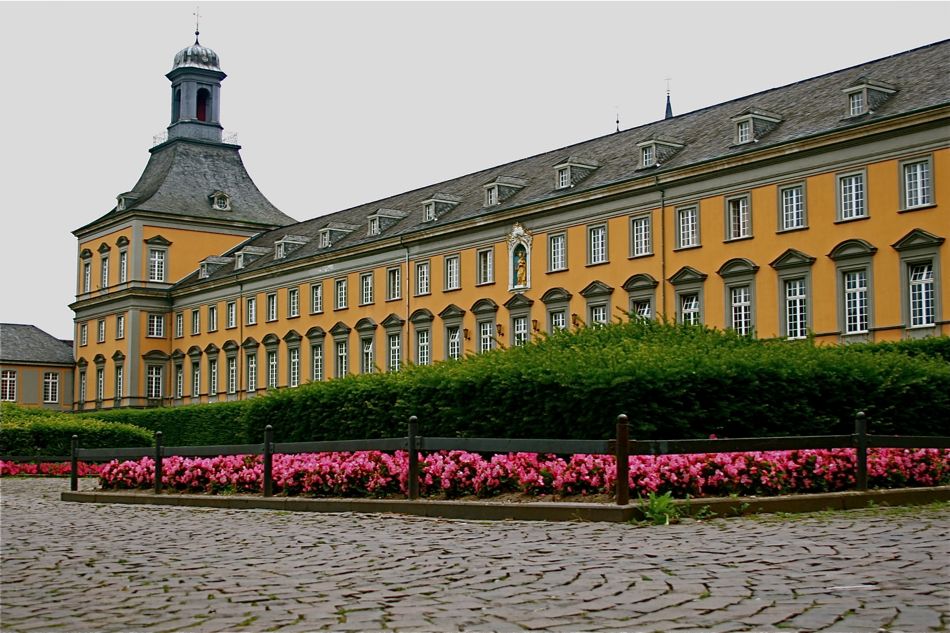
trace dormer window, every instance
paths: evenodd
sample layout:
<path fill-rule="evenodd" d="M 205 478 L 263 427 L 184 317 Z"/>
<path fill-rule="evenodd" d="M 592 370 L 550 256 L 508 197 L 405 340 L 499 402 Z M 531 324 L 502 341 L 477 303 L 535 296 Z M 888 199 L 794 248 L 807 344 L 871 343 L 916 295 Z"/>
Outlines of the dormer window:
<path fill-rule="evenodd" d="M 856 92 L 849 95 L 849 116 L 856 116 L 865 113 L 864 92 L 862 91 L 860 92 Z"/>
<path fill-rule="evenodd" d="M 367 217 L 367 236 L 377 236 L 406 217 L 407 212 L 401 210 L 385 208 L 377 208 L 375 212 Z M 333 226 L 328 227 L 332 230 Z"/>
<path fill-rule="evenodd" d="M 752 124 L 751 120 L 743 120 L 736 123 L 736 143 L 739 144 L 749 143 L 753 140 L 752 133 Z"/>
<path fill-rule="evenodd" d="M 651 144 L 641 148 L 641 167 L 651 167 L 656 164 L 655 151 L 655 146 Z"/>
<path fill-rule="evenodd" d="M 560 189 L 568 188 L 571 184 L 570 171 L 570 166 L 565 166 L 557 169 L 557 188 Z"/>
<path fill-rule="evenodd" d="M 258 258 L 269 253 L 270 249 L 262 247 L 246 246 L 239 251 L 234 253 L 235 270 L 241 270 Z M 223 263 L 231 260 L 226 259 Z M 212 258 L 208 258 L 210 261 Z"/>
<path fill-rule="evenodd" d="M 435 213 L 435 202 L 429 202 L 424 203 L 423 208 L 423 221 L 426 222 L 434 221 L 436 216 Z"/>
<path fill-rule="evenodd" d="M 199 278 L 202 279 L 207 278 L 223 265 L 231 262 L 233 258 L 227 257 L 210 256 L 201 261 L 199 267 Z"/>
<path fill-rule="evenodd" d="M 527 185 L 527 181 L 521 178 L 508 176 L 498 176 L 492 181 L 484 185 L 485 195 L 485 206 L 488 207 L 498 205 L 502 203 Z"/>
<path fill-rule="evenodd" d="M 131 192 L 127 192 L 118 195 L 116 199 L 117 200 L 116 211 L 123 211 L 132 207 L 134 203 L 139 197 L 138 195 Z"/>
<path fill-rule="evenodd" d="M 498 190 L 497 186 L 492 186 L 485 189 L 485 206 L 493 206 L 498 204 Z"/>
<path fill-rule="evenodd" d="M 758 142 L 784 120 L 779 114 L 757 108 L 751 107 L 745 109 L 730 119 L 735 125 L 734 132 L 734 144 L 739 145 Z"/>
<path fill-rule="evenodd" d="M 331 244 L 331 237 L 329 229 L 324 229 L 320 231 L 319 241 L 320 240 L 319 244 L 320 248 L 328 248 Z"/>
<path fill-rule="evenodd" d="M 243 269 L 245 265 L 244 254 L 239 252 L 235 256 L 235 270 Z"/>
<path fill-rule="evenodd" d="M 597 161 L 576 156 L 570 156 L 568 159 L 559 163 L 554 166 L 556 179 L 556 189 L 566 189 L 572 187 L 576 184 L 584 179 L 600 166 Z"/>
<path fill-rule="evenodd" d="M 379 235 L 381 231 L 380 223 L 380 219 L 377 217 L 371 217 L 369 220 L 368 230 L 368 234 L 371 236 Z"/>
<path fill-rule="evenodd" d="M 861 77 L 842 91 L 848 96 L 848 117 L 854 117 L 866 114 L 871 114 L 893 95 L 897 90 L 896 86 L 888 83 L 871 80 L 865 77 Z"/>
<path fill-rule="evenodd" d="M 285 235 L 274 243 L 274 259 L 280 259 L 284 258 L 292 252 L 310 241 L 309 237 L 297 235 Z"/>
<path fill-rule="evenodd" d="M 677 141 L 666 139 L 654 138 L 637 143 L 640 153 L 640 164 L 639 169 L 648 169 L 658 167 L 669 159 L 682 149 L 685 145 Z"/>
<path fill-rule="evenodd" d="M 450 211 L 462 201 L 462 198 L 451 194 L 439 192 L 422 201 L 423 209 L 423 222 L 432 222 L 438 219 Z"/>
<path fill-rule="evenodd" d="M 208 196 L 211 201 L 212 207 L 213 209 L 221 211 L 230 211 L 231 209 L 230 196 L 222 191 L 216 191 Z"/>

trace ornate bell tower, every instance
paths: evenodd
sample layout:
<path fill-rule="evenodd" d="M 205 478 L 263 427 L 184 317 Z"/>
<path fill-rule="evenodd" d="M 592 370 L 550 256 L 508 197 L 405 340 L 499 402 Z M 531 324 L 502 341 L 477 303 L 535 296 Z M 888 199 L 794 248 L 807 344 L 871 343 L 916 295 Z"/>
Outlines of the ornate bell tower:
<path fill-rule="evenodd" d="M 220 123 L 220 85 L 226 74 L 220 70 L 218 53 L 209 48 L 201 46 L 198 40 L 199 31 L 195 30 L 196 39 L 194 44 L 179 51 L 174 58 L 173 68 L 166 76 L 171 82 L 171 123 L 167 129 L 169 140 L 176 138 L 188 138 L 208 141 L 221 142 L 223 129 Z"/>

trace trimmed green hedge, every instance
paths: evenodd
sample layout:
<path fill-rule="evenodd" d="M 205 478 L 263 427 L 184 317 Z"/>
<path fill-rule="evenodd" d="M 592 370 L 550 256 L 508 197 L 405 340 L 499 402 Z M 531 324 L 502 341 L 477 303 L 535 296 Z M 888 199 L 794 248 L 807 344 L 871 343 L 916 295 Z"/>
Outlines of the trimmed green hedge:
<path fill-rule="evenodd" d="M 129 447 L 151 446 L 152 434 L 147 430 L 128 424 L 109 423 L 90 418 L 83 419 L 69 414 L 20 407 L 10 404 L 4 404 L 0 410 L 0 454 L 11 455 L 65 456 L 71 453 L 71 437 L 77 434 L 81 448 Z"/>
<path fill-rule="evenodd" d="M 128 423 L 154 432 L 160 430 L 163 434 L 163 445 L 171 446 L 206 445 L 263 442 L 263 427 L 250 438 L 245 436 L 244 412 L 250 402 L 226 402 L 200 405 L 147 409 L 119 409 L 80 414 L 76 417 L 88 417 L 102 420 L 111 423 Z"/>
<path fill-rule="evenodd" d="M 616 414 L 628 413 L 633 438 L 670 438 L 832 434 L 852 432 L 855 411 L 866 410 L 872 432 L 882 434 L 950 435 L 950 364 L 946 363 L 947 338 L 872 346 L 815 346 L 811 341 L 757 340 L 699 327 L 634 321 L 624 324 L 562 332 L 526 346 L 427 367 L 411 367 L 399 373 L 358 376 L 281 391 L 250 401 L 244 417 L 247 434 L 258 438 L 265 424 L 272 424 L 279 442 L 405 435 L 406 418 L 417 414 L 422 434 L 433 436 L 588 438 L 612 438 Z"/>

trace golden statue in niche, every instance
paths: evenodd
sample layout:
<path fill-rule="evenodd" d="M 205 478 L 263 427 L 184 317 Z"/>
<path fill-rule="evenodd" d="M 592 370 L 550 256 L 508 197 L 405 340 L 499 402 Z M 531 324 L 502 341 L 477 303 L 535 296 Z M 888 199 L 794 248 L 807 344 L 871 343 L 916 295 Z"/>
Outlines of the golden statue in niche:
<path fill-rule="evenodd" d="M 515 273 L 515 287 L 523 287 L 527 286 L 527 254 L 524 245 L 520 244 L 513 249 L 513 261 Z"/>

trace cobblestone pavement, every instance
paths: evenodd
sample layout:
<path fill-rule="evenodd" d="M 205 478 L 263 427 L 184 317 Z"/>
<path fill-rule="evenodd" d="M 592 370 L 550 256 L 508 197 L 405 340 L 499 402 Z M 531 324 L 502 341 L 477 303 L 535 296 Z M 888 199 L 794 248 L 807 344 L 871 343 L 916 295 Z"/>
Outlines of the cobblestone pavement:
<path fill-rule="evenodd" d="M 950 509 L 947 505 L 776 518 L 732 519 L 653 527 L 596 523 L 483 522 L 346 514 L 322 514 L 65 503 L 57 499 L 68 480 L 4 479 L 0 485 L 2 502 L 2 586 L 0 619 L 3 631 L 152 631 L 518 631 L 942 631 L 950 627 Z M 84 479 L 83 490 L 95 484 Z"/>

